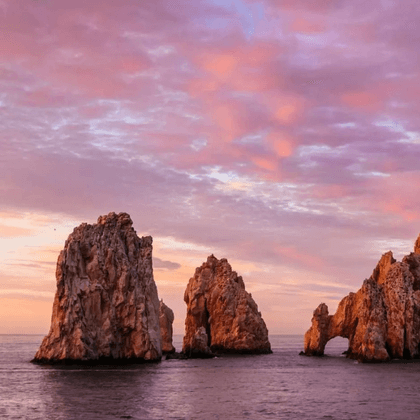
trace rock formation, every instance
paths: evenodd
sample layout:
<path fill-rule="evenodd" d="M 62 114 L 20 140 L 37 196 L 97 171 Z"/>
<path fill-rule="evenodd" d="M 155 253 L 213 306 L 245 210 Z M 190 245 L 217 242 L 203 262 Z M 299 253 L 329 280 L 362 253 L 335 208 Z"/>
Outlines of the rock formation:
<path fill-rule="evenodd" d="M 271 353 L 267 329 L 256 304 L 250 294 L 246 292 L 243 279 L 234 272 L 226 259 L 217 260 L 212 254 L 202 266 L 196 269 L 194 276 L 190 279 L 184 295 L 184 300 L 187 305 L 187 314 L 185 324 L 185 333 L 182 352 L 189 357 L 211 357 L 216 353 Z"/>
<path fill-rule="evenodd" d="M 304 344 L 304 354 L 309 355 L 323 355 L 325 346 L 328 341 L 337 336 L 349 338 L 349 347 L 346 356 L 365 362 L 376 362 L 385 361 L 395 358 L 420 358 L 420 235 L 414 247 L 414 252 L 403 258 L 402 262 L 397 262 L 393 257 L 392 252 L 388 252 L 382 256 L 370 278 L 365 280 L 361 288 L 355 293 L 351 293 L 342 299 L 335 314 L 329 316 L 327 306 L 322 302 L 314 312 L 312 320 L 312 325 L 305 335 Z"/>
<path fill-rule="evenodd" d="M 152 268 L 152 240 L 151 236 L 139 238 L 132 226 L 132 220 L 127 213 L 111 214 L 99 217 L 97 223 L 92 225 L 83 223 L 70 234 L 58 258 L 56 271 L 57 289 L 53 306 L 51 326 L 49 333 L 44 339 L 33 361 L 40 363 L 87 362 L 104 361 L 108 362 L 147 361 L 160 360 L 162 354 L 159 321 L 159 301 Z"/>
<path fill-rule="evenodd" d="M 160 301 L 159 315 L 161 338 L 162 336 L 162 351 L 164 354 L 173 353 L 175 352 L 175 348 L 172 343 L 173 329 L 172 325 L 174 320 L 174 314 L 172 310 L 161 300 Z"/>

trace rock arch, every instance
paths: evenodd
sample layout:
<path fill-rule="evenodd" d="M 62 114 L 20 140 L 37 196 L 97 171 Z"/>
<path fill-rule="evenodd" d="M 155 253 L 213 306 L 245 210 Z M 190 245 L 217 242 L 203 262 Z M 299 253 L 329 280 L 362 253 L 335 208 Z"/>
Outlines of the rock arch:
<path fill-rule="evenodd" d="M 304 340 L 304 354 L 322 356 L 328 341 L 337 336 L 348 338 L 349 346 L 347 357 L 354 358 L 364 362 L 386 361 L 393 358 L 420 358 L 420 327 L 420 240 L 416 239 L 415 252 L 403 258 L 402 262 L 397 262 L 390 251 L 382 256 L 370 278 L 365 280 L 361 288 L 355 293 L 351 293 L 340 301 L 335 315 L 329 315 L 327 306 L 323 303 L 314 311 L 311 328 L 306 332 Z"/>

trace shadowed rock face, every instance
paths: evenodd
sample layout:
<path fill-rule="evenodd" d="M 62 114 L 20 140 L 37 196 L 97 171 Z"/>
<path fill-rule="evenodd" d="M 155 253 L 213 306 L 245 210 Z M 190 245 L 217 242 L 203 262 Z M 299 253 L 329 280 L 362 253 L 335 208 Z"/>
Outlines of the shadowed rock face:
<path fill-rule="evenodd" d="M 161 300 L 160 301 L 159 316 L 161 336 L 162 338 L 162 351 L 164 354 L 173 353 L 175 352 L 175 348 L 172 343 L 173 337 L 173 329 L 172 325 L 174 320 L 174 314 L 172 310 Z"/>
<path fill-rule="evenodd" d="M 325 346 L 328 341 L 337 336 L 349 338 L 349 348 L 346 356 L 365 362 L 378 362 L 385 361 L 395 358 L 420 358 L 420 237 L 420 235 L 415 244 L 415 252 L 403 258 L 402 262 L 396 262 L 391 252 L 383 254 L 370 278 L 365 280 L 361 288 L 355 293 L 351 293 L 340 302 L 337 311 L 333 316 L 328 314 L 328 308 L 324 303 L 320 304 L 313 314 L 312 325 L 305 335 L 304 344 L 304 354 L 309 355 L 323 355 Z"/>
<path fill-rule="evenodd" d="M 212 254 L 201 267 L 197 268 L 194 276 L 190 279 L 184 295 L 184 300 L 187 305 L 187 315 L 185 323 L 185 333 L 182 352 L 189 357 L 212 357 L 214 353 L 272 353 L 268 337 L 268 331 L 256 304 L 250 294 L 246 292 L 243 279 L 234 272 L 226 259 L 217 260 Z"/>
<path fill-rule="evenodd" d="M 162 354 L 159 321 L 159 301 L 152 268 L 152 237 L 139 238 L 133 228 L 130 216 L 125 213 L 111 213 L 106 216 L 99 217 L 97 223 L 92 225 L 84 223 L 75 229 L 68 238 L 58 258 L 56 271 L 57 287 L 53 308 L 50 332 L 44 339 L 33 361 L 43 363 L 102 361 L 122 361 L 159 360 Z"/>

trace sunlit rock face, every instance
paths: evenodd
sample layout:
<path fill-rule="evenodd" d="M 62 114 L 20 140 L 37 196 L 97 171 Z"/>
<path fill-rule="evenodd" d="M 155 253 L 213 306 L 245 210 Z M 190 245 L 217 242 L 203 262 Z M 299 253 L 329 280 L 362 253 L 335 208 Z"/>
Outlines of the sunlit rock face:
<path fill-rule="evenodd" d="M 160 299 L 159 317 L 160 323 L 160 328 L 162 340 L 162 351 L 164 354 L 173 353 L 175 352 L 175 348 L 173 345 L 173 328 L 174 314 L 172 310 Z"/>
<path fill-rule="evenodd" d="M 328 341 L 337 336 L 349 338 L 349 347 L 346 356 L 365 362 L 376 362 L 387 361 L 394 358 L 403 358 L 407 359 L 420 358 L 420 235 L 416 242 L 414 252 L 403 258 L 402 262 L 396 262 L 391 252 L 384 254 L 378 263 L 370 278 L 365 280 L 361 288 L 355 293 L 351 293 L 341 301 L 335 314 L 329 316 L 327 306 L 323 303 L 314 311 L 311 328 L 306 332 L 304 340 L 304 354 L 309 355 L 323 355 L 325 346 Z"/>
<path fill-rule="evenodd" d="M 245 288 L 242 278 L 235 273 L 226 259 L 217 260 L 212 254 L 202 266 L 196 269 L 194 276 L 190 279 L 184 295 L 184 300 L 187 305 L 187 314 L 185 324 L 185 333 L 182 352 L 189 357 L 210 357 L 217 353 L 271 353 L 270 343 L 268 339 L 268 331 L 255 302 Z"/>
<path fill-rule="evenodd" d="M 51 327 L 48 335 L 44 339 L 33 361 L 43 363 L 109 361 L 107 362 L 148 361 L 159 360 L 162 356 L 159 317 L 159 303 L 157 291 L 153 276 L 152 259 L 152 240 L 151 236 L 139 238 L 132 226 L 132 220 L 127 213 L 111 214 L 99 217 L 97 223 L 92 225 L 83 223 L 70 234 L 58 258 L 56 273 L 57 287 L 53 308 Z"/>

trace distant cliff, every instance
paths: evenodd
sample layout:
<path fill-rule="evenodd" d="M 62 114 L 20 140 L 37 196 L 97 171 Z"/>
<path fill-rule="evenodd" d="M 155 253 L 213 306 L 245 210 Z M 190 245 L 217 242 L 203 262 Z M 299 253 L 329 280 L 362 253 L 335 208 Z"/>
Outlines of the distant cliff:
<path fill-rule="evenodd" d="M 272 353 L 268 337 L 268 331 L 256 304 L 250 294 L 246 292 L 244 283 L 241 277 L 234 272 L 226 259 L 217 260 L 212 254 L 202 266 L 196 269 L 194 276 L 190 279 L 184 295 L 184 299 L 187 305 L 187 314 L 185 324 L 185 333 L 182 352 L 189 357 L 210 357 L 215 353 Z"/>
<path fill-rule="evenodd" d="M 152 237 L 139 238 L 133 228 L 131 217 L 127 213 L 111 214 L 99 217 L 97 223 L 92 225 L 84 223 L 75 229 L 68 238 L 58 258 L 56 273 L 57 287 L 53 308 L 50 332 L 44 339 L 33 361 L 41 363 L 112 361 L 160 360 L 162 353 L 159 320 L 159 302 L 156 286 L 153 278 L 152 257 Z"/>
<path fill-rule="evenodd" d="M 346 356 L 365 362 L 376 362 L 385 361 L 395 358 L 420 358 L 420 235 L 414 247 L 414 252 L 404 257 L 402 262 L 397 262 L 390 251 L 382 256 L 370 278 L 365 280 L 361 288 L 355 293 L 351 293 L 342 299 L 335 314 L 329 316 L 327 304 L 320 304 L 313 314 L 312 325 L 305 335 L 304 342 L 304 354 L 309 355 L 323 355 L 325 346 L 328 341 L 337 336 L 349 338 L 349 347 Z"/>

